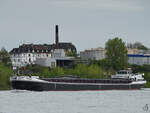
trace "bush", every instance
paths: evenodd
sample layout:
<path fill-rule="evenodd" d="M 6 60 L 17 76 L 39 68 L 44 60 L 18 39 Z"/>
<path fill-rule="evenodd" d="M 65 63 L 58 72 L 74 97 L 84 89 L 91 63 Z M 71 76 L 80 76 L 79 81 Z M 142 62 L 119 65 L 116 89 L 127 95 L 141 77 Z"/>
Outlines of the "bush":
<path fill-rule="evenodd" d="M 54 77 L 64 75 L 64 71 L 63 68 L 59 67 L 54 68 L 50 69 L 49 73 L 49 77 Z"/>
<path fill-rule="evenodd" d="M 0 63 L 0 89 L 2 90 L 6 89 L 10 89 L 10 77 L 13 73 L 11 67 L 7 67 L 2 63 Z"/>
<path fill-rule="evenodd" d="M 83 64 L 77 64 L 77 65 L 73 71 L 73 74 L 76 75 L 80 76 L 81 77 L 85 77 L 86 78 L 87 77 L 87 73 L 88 69 L 87 65 Z"/>
<path fill-rule="evenodd" d="M 97 65 L 93 64 L 89 66 L 88 69 L 88 75 L 87 73 L 88 77 L 89 78 L 104 78 L 104 74 L 103 70 Z"/>

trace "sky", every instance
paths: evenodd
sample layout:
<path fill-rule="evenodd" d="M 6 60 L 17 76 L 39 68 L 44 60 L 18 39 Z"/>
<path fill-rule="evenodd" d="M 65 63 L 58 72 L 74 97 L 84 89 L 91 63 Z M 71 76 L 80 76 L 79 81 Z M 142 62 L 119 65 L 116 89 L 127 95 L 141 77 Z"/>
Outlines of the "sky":
<path fill-rule="evenodd" d="M 13 49 L 18 47 L 24 43 L 27 44 L 51 44 L 55 43 L 55 25 L 58 24 L 59 26 L 59 38 L 60 42 L 72 42 L 76 47 L 78 52 L 87 49 L 101 47 L 105 47 L 105 43 L 110 39 L 117 37 L 121 38 L 125 43 L 129 43 L 140 42 L 146 46 L 150 48 L 150 0 L 0 0 L 0 48 L 4 47 L 9 51 Z"/>

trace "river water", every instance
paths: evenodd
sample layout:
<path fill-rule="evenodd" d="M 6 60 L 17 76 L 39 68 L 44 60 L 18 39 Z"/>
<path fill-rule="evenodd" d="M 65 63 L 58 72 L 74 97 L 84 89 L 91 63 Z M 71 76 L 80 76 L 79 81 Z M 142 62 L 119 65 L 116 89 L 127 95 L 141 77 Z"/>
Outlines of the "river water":
<path fill-rule="evenodd" d="M 98 91 L 53 91 L 43 92 L 23 91 L 14 90 L 6 91 L 0 91 L 0 113 L 150 113 L 150 89 L 143 89 L 139 90 L 118 90 Z"/>

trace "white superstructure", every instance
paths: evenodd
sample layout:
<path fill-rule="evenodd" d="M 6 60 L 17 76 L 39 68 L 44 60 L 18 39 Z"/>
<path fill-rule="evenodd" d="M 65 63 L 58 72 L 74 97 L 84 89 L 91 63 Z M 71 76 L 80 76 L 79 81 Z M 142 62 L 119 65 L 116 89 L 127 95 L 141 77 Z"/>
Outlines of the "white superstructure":
<path fill-rule="evenodd" d="M 144 80 L 144 76 L 143 78 L 144 74 L 136 73 L 138 74 L 133 74 L 131 70 L 122 70 L 118 71 L 115 75 L 111 75 L 111 78 L 114 79 L 130 79 L 134 81 L 144 81 L 146 82 L 145 83 L 147 82 Z"/>

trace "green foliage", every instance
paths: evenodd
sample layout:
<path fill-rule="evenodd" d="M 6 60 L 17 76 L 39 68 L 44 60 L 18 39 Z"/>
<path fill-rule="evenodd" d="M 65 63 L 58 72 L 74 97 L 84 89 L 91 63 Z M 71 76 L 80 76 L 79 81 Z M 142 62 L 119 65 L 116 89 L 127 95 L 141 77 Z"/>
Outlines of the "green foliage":
<path fill-rule="evenodd" d="M 148 81 L 150 82 L 150 72 L 146 73 L 145 72 L 144 78 Z"/>
<path fill-rule="evenodd" d="M 3 48 L 0 50 L 0 61 L 4 63 L 5 64 L 9 64 L 11 62 L 9 54 L 6 50 L 7 49 Z"/>
<path fill-rule="evenodd" d="M 50 71 L 49 77 L 50 75 L 50 77 L 54 77 L 64 75 L 64 71 L 63 68 L 59 67 L 55 67 L 57 68 L 52 68 Z"/>
<path fill-rule="evenodd" d="M 138 46 L 138 49 L 143 50 L 148 50 L 148 48 L 143 45 L 142 44 L 139 48 Z"/>
<path fill-rule="evenodd" d="M 94 60 L 92 61 L 91 59 L 90 64 L 95 64 L 106 70 L 111 69 L 111 62 L 107 59 L 103 59 L 101 60 Z"/>
<path fill-rule="evenodd" d="M 125 44 L 122 40 L 123 39 L 120 39 L 116 37 L 116 38 L 108 40 L 106 43 L 105 47 L 106 51 L 106 57 L 107 59 L 110 63 L 112 68 L 116 70 L 119 70 L 124 68 L 124 66 L 126 59 L 124 58 L 127 58 L 127 50 Z"/>
<path fill-rule="evenodd" d="M 2 63 L 0 63 L 0 90 L 9 89 L 10 89 L 10 83 L 9 79 L 10 77 L 13 73 L 11 67 L 8 67 L 6 66 Z"/>
<path fill-rule="evenodd" d="M 65 69 L 65 74 L 68 75 L 68 74 L 71 75 L 76 75 L 82 78 L 108 78 L 108 76 L 107 75 L 111 72 L 107 71 L 104 70 L 96 64 L 92 64 L 88 66 L 89 65 L 81 64 L 77 64 L 77 66 L 73 69 Z"/>
<path fill-rule="evenodd" d="M 22 70 L 20 71 L 23 72 L 22 74 L 30 75 L 29 74 L 36 76 L 43 77 L 54 77 L 62 75 L 64 75 L 64 69 L 60 67 L 53 68 L 45 67 L 37 65 L 28 65 L 25 67 L 23 67 L 18 70 Z"/>
<path fill-rule="evenodd" d="M 141 43 L 139 42 L 134 42 L 136 43 L 131 44 L 133 43 L 128 43 L 127 46 L 127 48 L 136 49 L 144 50 L 148 50 L 148 48 Z"/>
<path fill-rule="evenodd" d="M 77 64 L 77 65 L 74 70 L 74 74 L 75 74 L 81 77 L 85 77 L 86 78 L 87 77 L 87 73 L 88 69 L 87 65 L 83 64 Z"/>
<path fill-rule="evenodd" d="M 50 72 L 48 68 L 44 68 L 46 69 L 43 69 L 41 73 L 40 73 L 42 77 L 50 77 L 50 76 L 52 72 Z"/>
<path fill-rule="evenodd" d="M 150 72 L 146 73 L 145 73 L 144 77 L 147 82 L 145 85 L 146 88 L 150 88 Z"/>
<path fill-rule="evenodd" d="M 141 72 L 144 73 L 150 72 L 150 65 L 137 65 L 133 64 L 135 65 L 130 65 L 130 67 L 133 71 L 135 73 Z"/>
<path fill-rule="evenodd" d="M 77 57 L 77 55 L 76 51 L 66 51 L 66 56 Z"/>
<path fill-rule="evenodd" d="M 146 81 L 148 82 L 144 85 L 144 88 L 150 88 L 150 81 Z"/>
<path fill-rule="evenodd" d="M 28 66 L 21 68 L 24 69 L 25 68 L 27 70 L 31 70 L 29 71 L 36 73 L 41 73 L 42 72 L 47 68 L 42 66 L 36 65 L 26 65 Z"/>
<path fill-rule="evenodd" d="M 91 78 L 104 78 L 104 74 L 103 70 L 97 65 L 93 64 L 89 66 L 88 69 L 88 75 L 87 73 L 88 76 L 86 77 Z"/>
<path fill-rule="evenodd" d="M 74 67 L 76 68 L 64 68 L 58 67 L 54 68 L 50 68 L 38 66 L 29 66 L 28 65 L 27 70 L 29 69 L 33 71 L 33 75 L 37 75 L 41 77 L 54 77 L 64 75 L 73 75 L 78 76 L 82 78 L 105 78 L 109 77 L 106 75 L 111 72 L 107 71 L 105 71 L 96 64 L 92 64 L 88 66 L 89 65 L 83 64 L 78 64 Z"/>

